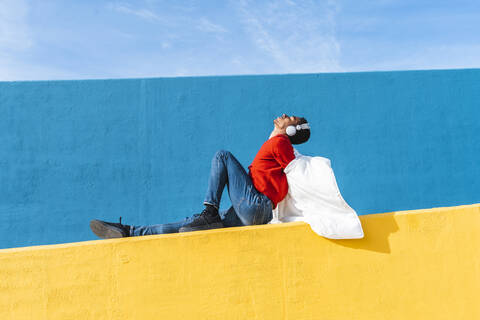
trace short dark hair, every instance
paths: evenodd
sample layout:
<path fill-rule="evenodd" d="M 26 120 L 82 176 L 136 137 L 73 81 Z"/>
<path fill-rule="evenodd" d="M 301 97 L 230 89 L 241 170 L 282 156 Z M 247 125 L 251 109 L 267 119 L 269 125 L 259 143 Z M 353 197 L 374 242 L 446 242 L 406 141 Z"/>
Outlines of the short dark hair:
<path fill-rule="evenodd" d="M 302 130 L 297 130 L 296 134 L 292 136 L 289 136 L 290 142 L 295 145 L 297 144 L 301 144 L 307 141 L 309 141 L 308 140 L 310 136 L 310 129 L 300 129 Z M 301 117 L 298 122 L 297 125 L 308 123 L 308 122 L 305 118 Z"/>

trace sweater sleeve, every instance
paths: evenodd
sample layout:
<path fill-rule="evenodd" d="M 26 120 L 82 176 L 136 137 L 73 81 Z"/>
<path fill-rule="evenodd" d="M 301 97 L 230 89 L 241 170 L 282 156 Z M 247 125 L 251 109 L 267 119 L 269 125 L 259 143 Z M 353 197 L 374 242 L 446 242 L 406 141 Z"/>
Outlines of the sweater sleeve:
<path fill-rule="evenodd" d="M 275 159 L 280 165 L 284 170 L 290 162 L 294 159 L 295 159 L 294 150 L 292 145 L 288 139 L 289 138 L 280 138 L 282 139 L 278 139 L 278 141 L 275 145 L 273 149 L 273 155 Z"/>

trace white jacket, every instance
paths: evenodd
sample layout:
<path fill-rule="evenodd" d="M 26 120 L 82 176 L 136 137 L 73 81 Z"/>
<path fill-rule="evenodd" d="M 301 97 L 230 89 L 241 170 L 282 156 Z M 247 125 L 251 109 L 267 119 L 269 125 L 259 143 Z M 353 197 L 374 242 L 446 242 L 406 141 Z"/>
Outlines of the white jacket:
<path fill-rule="evenodd" d="M 281 201 L 273 211 L 273 219 L 268 223 L 276 223 L 298 221 L 303 221 L 309 224 L 314 232 L 327 238 L 336 239 L 350 239 L 363 238 L 364 235 L 361 223 L 356 213 L 345 201 L 342 197 L 338 188 L 331 164 L 329 159 L 321 157 L 313 157 L 301 155 L 295 149 L 296 159 L 292 160 L 284 170 L 287 177 L 289 188 L 287 196 Z"/>

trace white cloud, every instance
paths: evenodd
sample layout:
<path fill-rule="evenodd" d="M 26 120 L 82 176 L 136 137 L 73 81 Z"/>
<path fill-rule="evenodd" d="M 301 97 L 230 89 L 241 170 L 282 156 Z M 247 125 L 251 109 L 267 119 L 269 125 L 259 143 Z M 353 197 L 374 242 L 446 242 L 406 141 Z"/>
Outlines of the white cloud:
<path fill-rule="evenodd" d="M 1 52 L 19 50 L 25 50 L 29 48 L 33 45 L 33 41 L 30 36 L 27 21 L 27 17 L 29 8 L 25 0 L 0 0 L 0 48 Z"/>
<path fill-rule="evenodd" d="M 34 44 L 29 28 L 27 19 L 29 10 L 28 2 L 21 0 L 0 0 L 0 81 L 13 80 L 25 80 L 31 78 L 32 68 L 28 64 L 23 62 L 21 57 L 31 49 Z"/>
<path fill-rule="evenodd" d="M 143 8 L 134 8 L 128 4 L 109 3 L 108 7 L 112 10 L 118 12 L 135 16 L 148 21 L 155 22 L 165 22 L 165 20 L 154 12 L 150 10 Z"/>
<path fill-rule="evenodd" d="M 227 29 L 226 29 L 220 25 L 216 24 L 212 22 L 206 18 L 201 18 L 197 27 L 200 31 L 206 32 L 217 33 L 224 33 L 228 32 Z"/>
<path fill-rule="evenodd" d="M 44 63 L 42 64 L 37 61 L 32 61 L 30 56 L 34 56 L 36 45 L 33 28 L 31 27 L 28 19 L 30 8 L 27 0 L 0 0 L 0 81 L 44 80 L 63 79 L 76 78 L 77 74 L 67 71 L 61 69 L 52 65 L 54 61 L 50 64 Z"/>
<path fill-rule="evenodd" d="M 293 73 L 301 73 L 341 71 L 340 62 L 340 46 L 335 36 L 335 18 L 338 8 L 336 1 L 319 2 L 310 0 L 295 1 L 291 0 L 261 2 L 245 0 L 241 0 L 236 3 L 246 31 L 256 46 L 275 62 L 280 72 Z"/>

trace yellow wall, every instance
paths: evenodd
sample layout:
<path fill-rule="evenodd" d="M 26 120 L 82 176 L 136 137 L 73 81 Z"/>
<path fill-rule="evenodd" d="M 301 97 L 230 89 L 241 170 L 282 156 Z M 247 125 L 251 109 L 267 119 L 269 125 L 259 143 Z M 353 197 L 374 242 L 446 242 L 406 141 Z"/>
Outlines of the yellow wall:
<path fill-rule="evenodd" d="M 181 234 L 149 236 L 114 240 L 103 240 L 69 244 L 0 250 L 0 319 L 276 319 L 409 319 L 480 319 L 480 205 L 476 205 L 360 216 L 366 237 L 360 240 L 328 240 L 313 233 L 308 225 L 300 222 L 285 224 L 223 229 Z"/>

